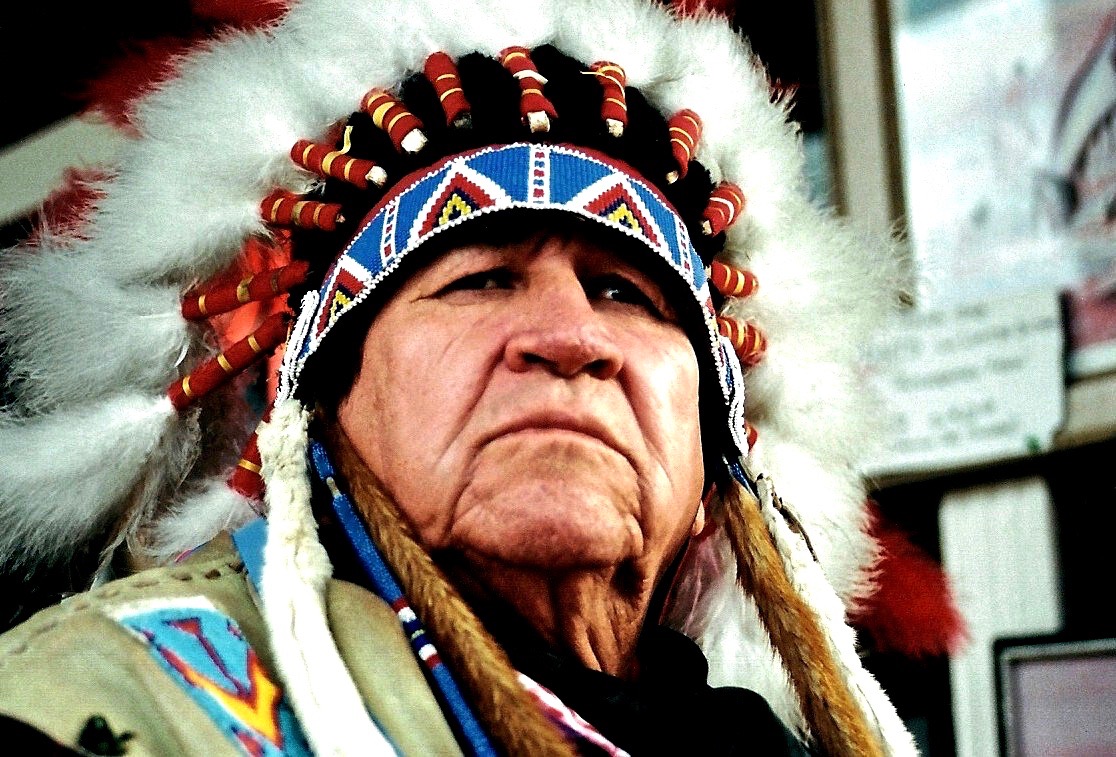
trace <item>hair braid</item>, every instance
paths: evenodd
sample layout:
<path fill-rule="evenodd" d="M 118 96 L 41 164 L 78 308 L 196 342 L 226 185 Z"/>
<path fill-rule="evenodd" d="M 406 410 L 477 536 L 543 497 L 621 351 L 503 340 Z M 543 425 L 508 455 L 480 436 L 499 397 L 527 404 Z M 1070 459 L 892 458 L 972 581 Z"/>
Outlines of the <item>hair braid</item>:
<path fill-rule="evenodd" d="M 784 662 L 813 738 L 827 754 L 836 757 L 883 757 L 882 749 L 839 670 L 829 643 L 816 615 L 791 584 L 782 559 L 763 520 L 758 500 L 734 481 L 724 497 L 724 522 L 737 563 L 738 580 L 746 594 L 753 598 L 773 646 Z"/>
<path fill-rule="evenodd" d="M 440 653 L 460 680 L 488 733 L 501 747 L 504 754 L 573 757 L 573 750 L 554 726 L 550 724 L 519 682 L 508 657 L 416 539 L 412 529 L 373 473 L 364 464 L 346 436 L 336 424 L 330 424 L 327 434 L 339 471 L 349 486 L 349 492 L 364 518 L 371 534 L 401 583 L 408 598 L 435 641 Z"/>

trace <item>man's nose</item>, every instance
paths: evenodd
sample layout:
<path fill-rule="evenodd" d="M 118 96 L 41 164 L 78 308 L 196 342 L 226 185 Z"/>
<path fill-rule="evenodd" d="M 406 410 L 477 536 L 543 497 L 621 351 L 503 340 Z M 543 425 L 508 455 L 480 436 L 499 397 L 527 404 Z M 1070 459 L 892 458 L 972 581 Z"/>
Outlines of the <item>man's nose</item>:
<path fill-rule="evenodd" d="M 623 367 L 623 355 L 614 338 L 613 329 L 594 308 L 576 276 L 567 275 L 549 278 L 545 283 L 527 289 L 520 303 L 524 309 L 516 315 L 515 330 L 505 346 L 505 362 L 514 372 L 523 372 L 536 368 L 542 368 L 562 377 L 571 378 L 581 373 L 605 380 L 615 377 Z"/>

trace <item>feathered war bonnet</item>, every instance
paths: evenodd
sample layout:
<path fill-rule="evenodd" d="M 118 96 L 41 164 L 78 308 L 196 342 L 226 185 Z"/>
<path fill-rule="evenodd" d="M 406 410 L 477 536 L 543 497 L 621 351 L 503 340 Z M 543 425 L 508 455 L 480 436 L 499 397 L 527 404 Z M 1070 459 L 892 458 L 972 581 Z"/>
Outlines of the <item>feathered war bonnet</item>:
<path fill-rule="evenodd" d="M 7 251 L 0 262 L 0 329 L 14 400 L 0 415 L 0 558 L 10 573 L 63 562 L 76 551 L 93 549 L 109 563 L 120 546 L 163 562 L 270 508 L 269 566 L 263 587 L 269 622 L 295 629 L 272 644 L 332 647 L 320 612 L 322 588 L 330 570 L 308 510 L 307 409 L 297 386 L 304 366 L 338 319 L 438 229 L 422 227 L 439 188 L 464 175 L 499 211 L 531 205 L 541 187 L 548 207 L 628 230 L 689 292 L 696 349 L 720 395 L 728 467 L 756 486 L 759 502 L 744 520 L 727 515 L 745 498 L 726 496 L 714 533 L 688 555 L 667 620 L 699 642 L 710 661 L 711 683 L 741 685 L 759 691 L 786 722 L 829 746 L 825 697 L 846 700 L 870 753 L 913 753 L 911 739 L 875 680 L 861 666 L 845 613 L 866 591 L 874 560 L 857 460 L 877 431 L 857 370 L 858 346 L 898 300 L 902 269 L 889 240 L 862 238 L 807 199 L 800 143 L 782 102 L 773 102 L 763 68 L 723 19 L 704 13 L 682 17 L 650 1 L 415 2 L 300 0 L 273 27 L 225 35 L 177 62 L 176 73 L 136 106 L 137 133 L 97 192 L 95 207 L 80 229 L 43 231 L 32 244 Z M 474 129 L 472 104 L 454 85 L 477 53 L 514 85 L 516 131 L 486 144 L 454 143 L 454 134 Z M 546 89 L 546 50 L 582 63 L 596 92 L 595 134 L 563 135 L 563 97 Z M 609 140 L 634 140 L 642 110 L 662 120 L 659 153 L 609 154 Z M 341 235 L 329 259 L 290 258 L 290 248 L 330 229 Z M 634 219 L 589 206 L 586 191 L 612 180 Z M 581 182 L 560 199 L 557 179 L 515 187 L 499 177 L 537 169 Z M 760 532 L 771 551 L 742 560 L 734 524 Z M 268 385 L 263 409 L 252 403 L 250 364 L 262 358 Z M 279 662 L 288 687 L 314 686 L 311 675 Z M 371 215 L 345 217 L 352 191 L 370 199 Z M 295 318 L 287 317 L 283 294 L 304 289 Z M 763 564 L 777 569 L 781 594 L 770 594 Z M 236 334 L 235 308 L 259 317 Z M 402 85 L 418 76 L 426 89 L 408 98 Z M 813 653 L 828 661 L 810 672 Z M 794 610 L 773 616 L 784 599 Z M 415 156 L 440 150 L 434 163 Z M 380 140 L 365 152 L 359 139 Z"/>

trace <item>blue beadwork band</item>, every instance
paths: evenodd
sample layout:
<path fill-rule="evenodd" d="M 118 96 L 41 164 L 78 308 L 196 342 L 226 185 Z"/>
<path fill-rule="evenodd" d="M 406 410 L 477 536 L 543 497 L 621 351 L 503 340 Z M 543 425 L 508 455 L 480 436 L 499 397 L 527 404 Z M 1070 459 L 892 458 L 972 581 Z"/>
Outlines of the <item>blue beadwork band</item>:
<path fill-rule="evenodd" d="M 496 757 L 497 753 L 490 740 L 461 691 L 459 685 L 430 640 L 421 621 L 411 607 L 397 579 L 367 530 L 348 495 L 338 487 L 332 462 L 324 446 L 316 440 L 311 440 L 311 459 L 316 477 L 330 489 L 333 512 L 343 530 L 372 590 L 394 610 L 417 658 L 430 675 L 448 711 L 469 748 L 467 752 L 475 757 Z"/>
<path fill-rule="evenodd" d="M 659 191 L 634 174 L 629 167 L 587 150 L 561 145 L 516 143 L 484 148 L 450 157 L 404 180 L 372 209 L 328 272 L 319 291 L 307 294 L 287 344 L 280 378 L 279 399 L 294 395 L 300 372 L 338 321 L 370 297 L 381 283 L 397 269 L 406 256 L 440 233 L 495 212 L 513 209 L 533 209 L 568 212 L 608 227 L 639 241 L 679 276 L 690 292 L 704 326 L 705 345 L 694 343 L 701 363 L 713 366 L 728 416 L 729 432 L 740 453 L 744 451 L 741 371 L 732 347 L 718 333 L 704 267 L 683 221 Z"/>

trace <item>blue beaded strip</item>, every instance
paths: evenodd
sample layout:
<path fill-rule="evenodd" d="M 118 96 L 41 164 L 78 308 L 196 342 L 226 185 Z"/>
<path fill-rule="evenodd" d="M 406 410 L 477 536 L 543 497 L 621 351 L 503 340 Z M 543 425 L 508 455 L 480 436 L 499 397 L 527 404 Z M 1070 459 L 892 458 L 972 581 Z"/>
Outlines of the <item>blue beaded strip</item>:
<path fill-rule="evenodd" d="M 731 476 L 756 498 L 759 499 L 758 489 L 755 481 L 751 474 L 742 464 L 739 459 L 730 459 L 726 457 L 723 460 Z"/>
<path fill-rule="evenodd" d="M 371 583 L 372 590 L 395 610 L 416 654 L 433 679 L 472 754 L 495 757 L 496 751 L 462 694 L 448 667 L 443 662 L 427 635 L 421 621 L 412 610 L 395 577 L 357 514 L 349 497 L 337 487 L 333 466 L 323 445 L 311 439 L 310 448 L 316 474 L 331 492 L 333 510 L 352 546 L 357 559 Z"/>

